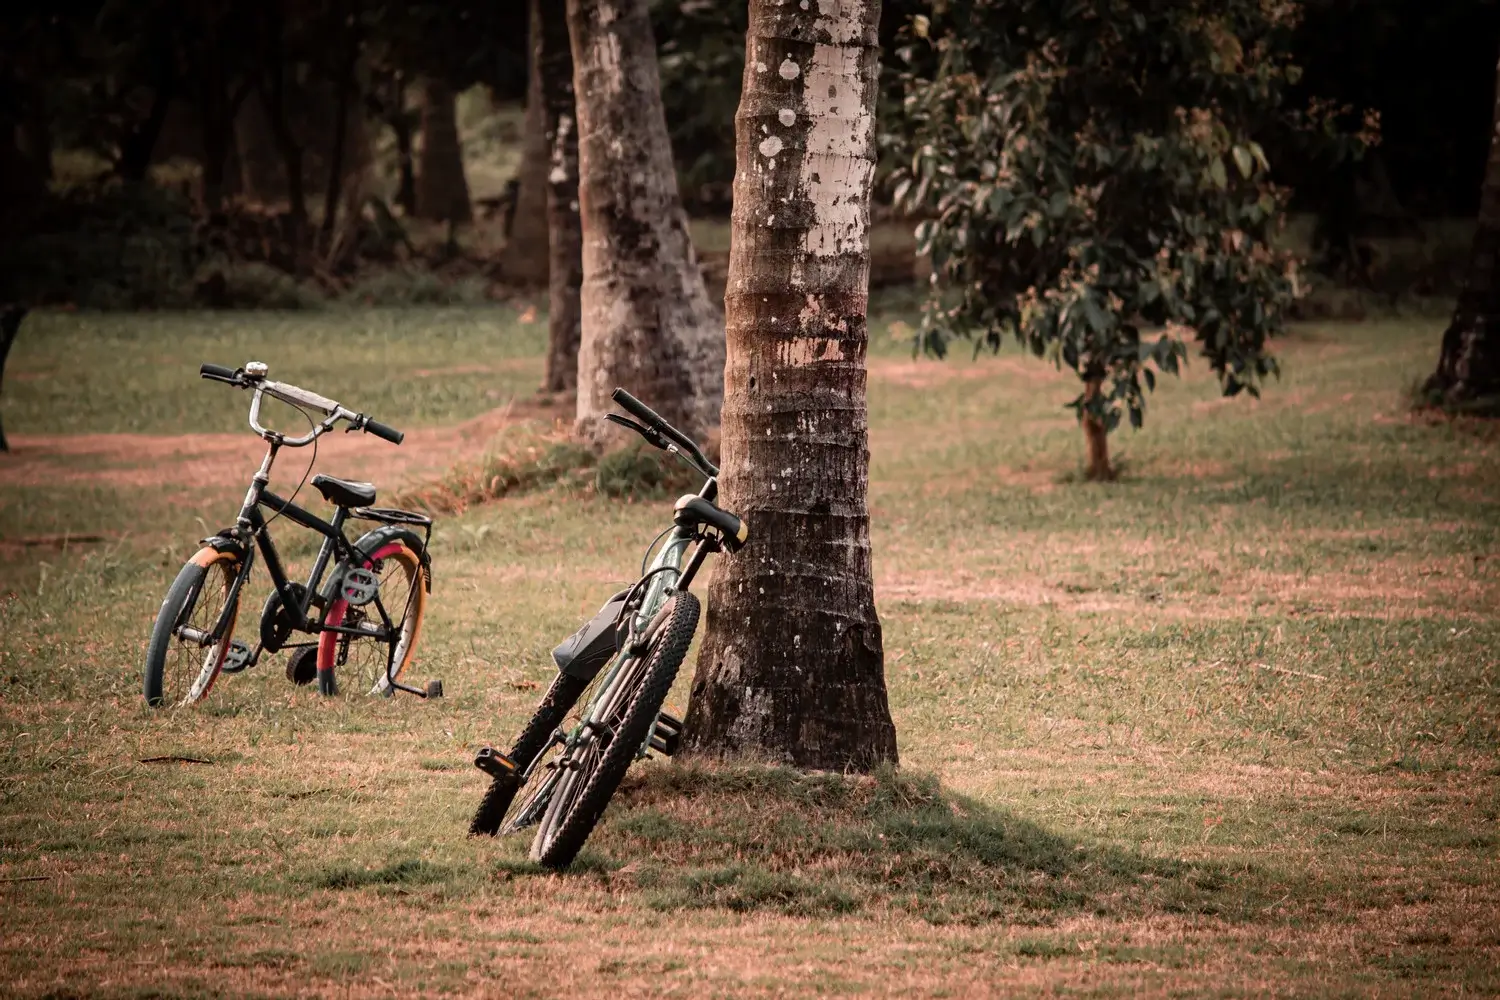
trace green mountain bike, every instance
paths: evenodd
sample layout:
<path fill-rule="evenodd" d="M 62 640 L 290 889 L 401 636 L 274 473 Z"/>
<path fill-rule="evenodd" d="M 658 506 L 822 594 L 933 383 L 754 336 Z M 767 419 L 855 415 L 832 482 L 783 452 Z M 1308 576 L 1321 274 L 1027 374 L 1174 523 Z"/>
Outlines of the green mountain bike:
<path fill-rule="evenodd" d="M 673 509 L 673 523 L 654 559 L 636 583 L 612 596 L 594 617 L 552 652 L 559 671 L 508 755 L 485 746 L 474 761 L 492 780 L 472 822 L 469 835 L 508 834 L 536 826 L 531 859 L 554 869 L 570 865 L 594 828 L 631 763 L 654 750 L 668 757 L 676 751 L 683 723 L 662 712 L 662 705 L 697 630 L 701 602 L 688 590 L 708 555 L 722 549 L 737 551 L 749 538 L 746 522 L 715 504 L 719 471 L 693 441 L 623 389 L 615 389 L 613 399 L 636 419 L 612 413 L 607 418 L 641 435 L 650 445 L 677 455 L 706 478 L 701 491 L 679 498 Z"/>

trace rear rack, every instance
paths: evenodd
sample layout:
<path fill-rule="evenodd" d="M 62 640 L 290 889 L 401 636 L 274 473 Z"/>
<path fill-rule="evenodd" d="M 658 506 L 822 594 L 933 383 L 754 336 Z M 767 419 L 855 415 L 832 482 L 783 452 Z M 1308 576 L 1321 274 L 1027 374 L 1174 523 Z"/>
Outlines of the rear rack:
<path fill-rule="evenodd" d="M 388 523 L 413 525 L 430 529 L 433 522 L 431 518 L 420 513 L 394 508 L 360 507 L 349 509 L 350 515 L 357 518 Z"/>

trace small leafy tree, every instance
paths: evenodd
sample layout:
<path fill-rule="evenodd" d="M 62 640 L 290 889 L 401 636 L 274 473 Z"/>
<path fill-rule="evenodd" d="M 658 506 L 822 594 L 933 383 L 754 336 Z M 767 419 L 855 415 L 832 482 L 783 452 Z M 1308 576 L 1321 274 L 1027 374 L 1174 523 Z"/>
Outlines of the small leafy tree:
<path fill-rule="evenodd" d="M 955 334 L 997 349 L 1009 333 L 1035 354 L 1076 371 L 1085 386 L 1073 401 L 1090 446 L 1089 477 L 1111 478 L 1106 435 L 1125 417 L 1139 428 L 1156 370 L 1177 374 L 1193 340 L 1218 376 L 1225 395 L 1252 393 L 1278 368 L 1267 346 L 1296 290 L 1296 260 L 1273 244 L 1285 204 L 1258 139 L 1290 119 L 1286 96 L 1298 73 L 1285 54 L 1297 9 L 1280 0 L 1106 0 L 935 0 L 931 16 L 912 19 L 902 164 L 895 174 L 897 202 L 925 218 L 918 230 L 919 250 L 931 254 L 935 275 L 920 339 L 939 356 Z"/>

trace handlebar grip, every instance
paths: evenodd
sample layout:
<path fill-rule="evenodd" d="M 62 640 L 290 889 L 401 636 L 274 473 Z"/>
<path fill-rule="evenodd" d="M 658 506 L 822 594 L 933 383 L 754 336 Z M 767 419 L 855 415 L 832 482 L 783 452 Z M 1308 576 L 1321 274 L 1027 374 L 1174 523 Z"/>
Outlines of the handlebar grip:
<path fill-rule="evenodd" d="M 205 363 L 200 366 L 200 376 L 224 381 L 236 381 L 236 370 L 217 365 Z"/>
<path fill-rule="evenodd" d="M 373 419 L 366 418 L 363 427 L 366 432 L 372 434 L 399 446 L 404 441 L 404 433 Z"/>
<path fill-rule="evenodd" d="M 665 433 L 675 441 L 683 437 L 663 418 L 648 406 L 623 388 L 616 388 L 612 393 L 612 399 L 633 415 L 655 429 Z"/>

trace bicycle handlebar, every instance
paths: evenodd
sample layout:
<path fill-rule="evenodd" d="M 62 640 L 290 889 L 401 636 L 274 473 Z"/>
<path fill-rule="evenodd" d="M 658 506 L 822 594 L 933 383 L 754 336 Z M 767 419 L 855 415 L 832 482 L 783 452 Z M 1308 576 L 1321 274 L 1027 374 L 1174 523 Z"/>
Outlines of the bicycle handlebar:
<path fill-rule="evenodd" d="M 282 445 L 293 447 L 305 446 L 327 431 L 340 419 L 350 422 L 350 429 L 360 429 L 397 445 L 404 441 L 404 433 L 365 415 L 350 410 L 333 400 L 297 386 L 265 379 L 265 367 L 253 365 L 237 370 L 206 363 L 200 366 L 201 377 L 255 390 L 249 420 L 251 428 L 261 437 L 270 441 L 274 435 Z M 264 394 L 295 406 L 319 410 L 327 418 L 302 437 L 289 438 L 266 429 L 259 424 L 259 410 Z"/>
<path fill-rule="evenodd" d="M 623 388 L 616 388 L 612 394 L 612 399 L 647 426 L 675 445 L 691 461 L 700 466 L 700 470 L 712 477 L 718 477 L 719 468 L 708 460 L 698 445 L 686 435 L 674 427 L 652 409 Z"/>

